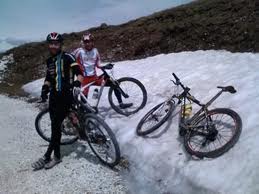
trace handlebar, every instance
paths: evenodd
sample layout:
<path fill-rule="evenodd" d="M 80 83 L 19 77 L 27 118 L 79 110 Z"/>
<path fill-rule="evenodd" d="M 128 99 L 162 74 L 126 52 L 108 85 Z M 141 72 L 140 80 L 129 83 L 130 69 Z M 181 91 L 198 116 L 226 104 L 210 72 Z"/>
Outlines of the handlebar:
<path fill-rule="evenodd" d="M 175 73 L 172 73 L 173 77 L 174 75 L 175 81 L 171 80 L 174 84 L 178 86 L 179 84 L 183 89 L 184 91 L 178 96 L 181 98 L 186 96 L 188 99 L 199 105 L 201 105 L 199 100 L 198 100 L 193 96 L 189 93 L 190 89 L 190 88 L 187 87 L 182 84 L 180 80 L 176 75 Z"/>
<path fill-rule="evenodd" d="M 181 81 L 180 80 L 176 75 L 177 74 L 173 73 L 172 74 L 174 77 L 176 81 L 176 83 Z"/>
<path fill-rule="evenodd" d="M 186 98 L 195 103 L 201 106 L 206 106 L 200 103 L 200 101 L 195 98 L 195 97 L 190 94 L 190 88 L 187 87 L 182 84 L 180 80 L 176 75 L 175 73 L 172 73 L 173 77 L 174 75 L 175 81 L 171 80 L 174 84 L 178 86 L 180 85 L 183 89 L 184 91 L 179 95 L 175 97 L 179 98 L 177 99 Z M 225 87 L 221 86 L 216 87 L 222 90 L 217 94 L 205 105 L 208 106 L 209 105 L 218 97 L 222 94 L 222 92 L 236 93 L 236 89 L 232 86 L 227 86 Z"/>
<path fill-rule="evenodd" d="M 108 70 L 111 70 L 114 66 L 114 64 L 110 63 L 107 64 L 99 68 L 103 71 Z"/>
<path fill-rule="evenodd" d="M 182 84 L 180 80 L 176 75 L 177 74 L 173 73 L 172 74 L 174 77 L 176 81 L 170 80 L 177 86 L 179 85 L 185 90 L 188 88 L 186 87 Z"/>

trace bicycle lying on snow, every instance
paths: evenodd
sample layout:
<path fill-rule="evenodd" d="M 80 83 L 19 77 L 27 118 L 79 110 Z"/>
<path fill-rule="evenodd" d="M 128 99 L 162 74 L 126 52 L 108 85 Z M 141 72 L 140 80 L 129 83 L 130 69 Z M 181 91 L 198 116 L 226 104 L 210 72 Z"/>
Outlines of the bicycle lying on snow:
<path fill-rule="evenodd" d="M 159 104 L 153 108 L 142 118 L 137 126 L 136 131 L 138 135 L 143 136 L 151 133 L 157 129 L 167 121 L 169 117 L 179 104 L 181 106 L 179 114 L 179 132 L 180 136 L 184 136 L 184 145 L 187 151 L 187 152 L 200 158 L 206 157 L 211 158 L 217 157 L 223 154 L 233 147 L 238 140 L 242 129 L 242 121 L 239 115 L 233 110 L 226 108 L 217 108 L 209 111 L 208 108 L 223 92 L 236 93 L 235 87 L 231 86 L 224 87 L 218 86 L 221 90 L 210 100 L 205 104 L 200 103 L 195 97 L 190 94 L 190 88 L 183 85 L 178 77 L 173 73 L 175 81 L 171 80 L 176 86 L 180 86 L 183 90 L 182 94 L 174 95 L 164 102 Z M 187 103 L 187 100 L 196 104 L 202 107 L 192 117 L 188 118 L 190 115 L 190 104 Z"/>
<path fill-rule="evenodd" d="M 88 104 L 85 97 L 83 93 L 83 88 L 73 88 L 73 94 L 74 102 L 67 116 L 64 120 L 62 124 L 61 130 L 62 134 L 61 141 L 61 145 L 71 144 L 78 140 L 78 138 L 83 141 L 87 141 L 91 149 L 94 153 L 102 162 L 111 167 L 112 167 L 119 163 L 120 159 L 120 151 L 119 146 L 114 134 L 110 128 L 103 119 L 94 113 L 94 109 Z M 50 109 L 46 108 L 38 114 L 35 120 L 35 124 L 36 130 L 41 137 L 46 141 L 50 142 L 51 138 L 51 123 L 50 118 L 48 113 Z"/>

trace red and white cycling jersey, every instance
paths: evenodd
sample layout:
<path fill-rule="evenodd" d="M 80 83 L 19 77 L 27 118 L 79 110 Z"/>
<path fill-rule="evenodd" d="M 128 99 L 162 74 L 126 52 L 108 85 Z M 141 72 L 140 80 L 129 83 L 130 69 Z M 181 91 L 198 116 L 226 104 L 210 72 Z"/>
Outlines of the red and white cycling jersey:
<path fill-rule="evenodd" d="M 90 51 L 88 51 L 82 48 L 75 49 L 72 53 L 76 58 L 77 63 L 79 63 L 83 72 L 83 73 L 85 77 L 92 76 L 96 75 L 96 67 L 99 67 L 100 65 L 100 56 L 98 50 L 95 48 L 94 48 Z"/>

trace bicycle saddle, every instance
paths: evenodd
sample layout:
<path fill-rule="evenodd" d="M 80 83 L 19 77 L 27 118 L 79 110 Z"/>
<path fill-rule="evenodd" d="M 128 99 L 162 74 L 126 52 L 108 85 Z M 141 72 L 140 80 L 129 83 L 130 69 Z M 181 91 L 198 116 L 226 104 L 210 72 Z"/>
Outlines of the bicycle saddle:
<path fill-rule="evenodd" d="M 216 87 L 222 89 L 223 93 L 224 92 L 236 93 L 236 91 L 234 87 L 232 86 L 227 86 L 225 87 L 221 86 Z"/>

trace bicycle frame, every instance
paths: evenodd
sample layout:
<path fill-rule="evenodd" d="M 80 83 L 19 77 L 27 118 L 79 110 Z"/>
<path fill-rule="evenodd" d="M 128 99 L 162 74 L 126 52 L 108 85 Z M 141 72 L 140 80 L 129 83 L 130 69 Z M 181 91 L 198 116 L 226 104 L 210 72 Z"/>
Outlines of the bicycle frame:
<path fill-rule="evenodd" d="M 97 80 L 100 79 L 102 79 L 102 82 L 100 88 L 96 105 L 96 109 L 98 107 L 100 100 L 101 97 L 105 86 L 108 80 L 110 80 L 113 85 L 112 87 L 114 87 L 118 89 L 123 97 L 127 98 L 129 97 L 128 94 L 125 93 L 119 85 L 119 84 L 116 79 L 109 75 L 104 68 L 102 68 L 100 69 L 104 72 L 102 74 L 98 76 Z M 93 81 L 88 84 L 82 87 L 81 89 L 80 96 L 78 96 L 78 100 L 82 102 L 82 98 L 85 103 L 84 107 L 85 105 L 91 112 L 96 113 L 96 110 L 89 104 L 87 99 L 83 93 L 83 92 L 86 88 L 90 88 L 90 86 L 94 85 L 96 81 Z"/>
<path fill-rule="evenodd" d="M 178 103 L 176 104 L 182 104 L 179 114 L 179 127 L 188 130 L 193 130 L 193 128 L 198 129 L 204 129 L 204 126 L 197 126 L 196 124 L 201 115 L 204 113 L 206 119 L 206 123 L 208 123 L 208 115 L 207 117 L 208 108 L 223 92 L 223 90 L 220 91 L 214 96 L 205 104 L 201 104 L 196 98 L 189 93 L 190 89 L 187 87 L 185 87 L 181 84 L 180 84 L 184 90 L 180 95 L 173 95 L 170 100 L 173 101 L 174 98 L 178 99 Z M 201 107 L 197 112 L 195 112 L 193 116 L 187 120 L 185 114 L 185 109 L 186 103 L 187 100 L 196 104 Z M 201 132 L 204 134 L 204 131 Z"/>
<path fill-rule="evenodd" d="M 209 100 L 206 104 L 201 104 L 193 101 L 191 97 L 186 96 L 187 99 L 191 101 L 200 106 L 202 107 L 189 119 L 191 120 L 188 120 L 188 123 L 192 124 L 196 122 L 198 118 L 203 112 L 205 113 L 205 117 L 207 117 L 208 108 L 222 93 L 222 91 L 219 91 L 216 95 Z M 186 99 L 185 102 L 186 104 Z"/>
<path fill-rule="evenodd" d="M 94 85 L 96 81 L 94 81 L 90 82 L 90 83 L 86 85 L 81 88 L 80 97 L 81 98 L 82 98 L 84 102 L 86 102 L 89 107 L 90 105 L 90 109 L 93 109 L 91 105 L 88 102 L 88 100 L 83 93 L 83 92 L 86 88 L 90 88 L 90 86 Z M 97 101 L 96 107 L 98 107 L 100 99 L 102 95 L 104 87 L 107 81 L 104 78 L 104 74 L 101 75 L 97 77 L 99 78 L 97 79 L 102 78 L 103 78 L 102 83 L 100 87 L 100 89 Z M 95 112 L 94 110 L 93 112 Z"/>

